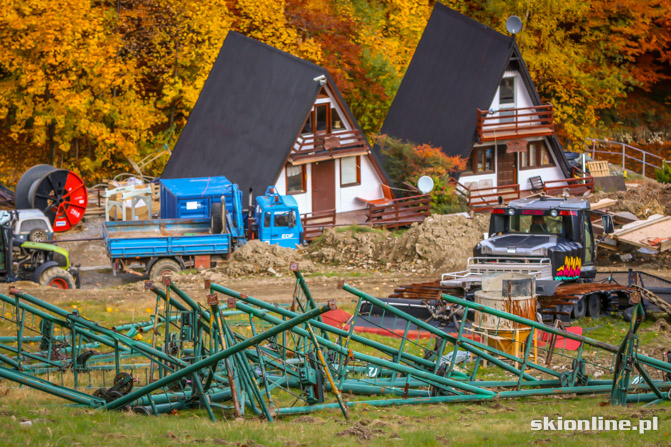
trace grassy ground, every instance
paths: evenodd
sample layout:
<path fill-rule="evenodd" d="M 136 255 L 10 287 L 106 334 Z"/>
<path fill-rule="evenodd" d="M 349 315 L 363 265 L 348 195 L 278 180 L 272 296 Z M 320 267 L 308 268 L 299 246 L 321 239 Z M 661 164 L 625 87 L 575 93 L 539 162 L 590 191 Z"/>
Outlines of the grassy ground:
<path fill-rule="evenodd" d="M 346 421 L 338 410 L 323 411 L 301 416 L 283 417 L 272 424 L 251 416 L 243 420 L 234 420 L 230 414 L 217 413 L 218 421 L 213 423 L 201 411 L 185 411 L 158 417 L 137 415 L 124 412 L 106 412 L 69 406 L 63 401 L 29 389 L 15 387 L 3 381 L 0 388 L 0 446 L 77 446 L 81 445 L 140 446 L 199 444 L 206 445 L 266 446 L 357 445 L 378 446 L 508 445 L 518 446 L 524 444 L 557 446 L 586 445 L 671 445 L 671 414 L 668 403 L 650 407 L 635 405 L 624 407 L 602 406 L 608 399 L 606 395 L 573 397 L 534 397 L 523 399 L 471 404 L 423 405 L 380 408 L 361 406 L 350 408 L 350 420 Z M 547 432 L 530 430 L 530 422 L 545 416 L 553 418 L 589 419 L 593 416 L 618 419 L 631 419 L 634 426 L 641 419 L 659 418 L 658 430 L 645 433 L 608 431 L 598 432 Z M 60 307 L 77 309 L 88 318 L 107 326 L 129 321 L 147 321 L 154 305 L 150 299 L 139 301 L 100 302 L 84 300 L 59 302 Z M 617 344 L 626 331 L 627 323 L 614 318 L 604 317 L 596 320 L 584 319 L 579 321 L 586 336 Z M 661 346 L 669 342 L 669 334 L 655 332 L 652 322 L 644 322 L 641 332 L 641 346 L 648 344 Z M 345 305 L 346 310 L 352 311 L 353 305 Z M 0 331 L 7 334 L 7 327 Z"/>
<path fill-rule="evenodd" d="M 61 402 L 49 400 L 31 391 L 4 389 L 0 407 L 0 444 L 10 446 L 129 446 L 182 445 L 186 444 L 256 446 L 366 445 L 373 446 L 398 446 L 490 445 L 517 446 L 526 444 L 555 446 L 650 445 L 669 445 L 671 441 L 671 413 L 666 405 L 644 408 L 639 406 L 623 407 L 599 406 L 604 397 L 583 397 L 571 399 L 551 398 L 531 398 L 483 404 L 463 404 L 351 409 L 349 422 L 344 420 L 341 413 L 334 410 L 307 415 L 282 418 L 273 424 L 251 418 L 239 421 L 221 418 L 216 422 L 210 422 L 206 415 L 190 412 L 154 417 L 121 412 L 108 412 L 64 407 Z M 640 419 L 659 418 L 659 430 L 640 434 L 636 432 L 547 432 L 530 430 L 530 421 L 544 416 L 583 419 L 601 416 L 605 418 L 630 419 L 634 425 Z"/>

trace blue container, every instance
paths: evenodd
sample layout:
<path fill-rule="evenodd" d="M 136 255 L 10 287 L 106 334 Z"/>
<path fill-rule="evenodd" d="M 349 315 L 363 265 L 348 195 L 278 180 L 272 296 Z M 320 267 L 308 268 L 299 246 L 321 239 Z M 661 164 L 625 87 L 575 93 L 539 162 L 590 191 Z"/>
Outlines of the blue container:
<path fill-rule="evenodd" d="M 242 194 L 237 185 L 231 182 L 224 176 L 214 177 L 171 179 L 161 179 L 160 197 L 161 201 L 161 219 L 167 219 L 180 218 L 178 219 L 211 218 L 212 203 L 219 203 L 224 196 L 226 210 L 231 228 L 231 232 L 236 236 L 242 235 Z"/>

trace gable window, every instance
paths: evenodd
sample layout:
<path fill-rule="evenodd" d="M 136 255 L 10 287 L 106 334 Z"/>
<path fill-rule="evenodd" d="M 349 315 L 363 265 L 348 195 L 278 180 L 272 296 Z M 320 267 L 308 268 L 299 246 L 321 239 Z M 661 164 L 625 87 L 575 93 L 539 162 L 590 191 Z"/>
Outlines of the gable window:
<path fill-rule="evenodd" d="M 344 122 L 335 108 L 331 107 L 330 111 L 331 117 L 331 131 L 334 131 L 345 130 Z"/>
<path fill-rule="evenodd" d="M 316 111 L 315 112 L 315 132 L 324 132 L 328 131 L 328 120 L 329 104 L 319 104 L 315 106 Z"/>
<path fill-rule="evenodd" d="M 507 78 L 502 78 L 499 89 L 499 104 L 502 105 L 510 104 L 515 105 L 515 77 L 509 77 Z"/>
<path fill-rule="evenodd" d="M 520 169 L 529 169 L 533 168 L 554 166 L 554 163 L 546 145 L 544 141 L 534 141 L 528 143 L 526 151 L 519 153 L 520 161 Z"/>
<path fill-rule="evenodd" d="M 352 186 L 361 184 L 361 179 L 360 156 L 356 156 L 352 157 L 340 158 L 340 181 L 341 187 Z"/>
<path fill-rule="evenodd" d="M 286 177 L 286 188 L 287 194 L 298 194 L 306 192 L 306 166 L 304 165 L 292 166 L 294 165 L 287 165 L 285 169 Z"/>
<path fill-rule="evenodd" d="M 302 131 L 302 134 L 309 134 L 313 133 L 312 118 L 312 111 L 308 116 L 306 122 Z"/>
<path fill-rule="evenodd" d="M 473 148 L 471 158 L 471 171 L 475 174 L 494 173 L 494 154 L 495 146 L 487 146 L 485 147 L 481 147 Z"/>
<path fill-rule="evenodd" d="M 331 102 L 320 102 L 322 103 L 315 104 L 307 117 L 301 134 L 329 133 L 346 130 L 345 123 L 341 115 Z M 324 94 L 320 94 L 318 99 L 322 100 L 329 97 Z"/>

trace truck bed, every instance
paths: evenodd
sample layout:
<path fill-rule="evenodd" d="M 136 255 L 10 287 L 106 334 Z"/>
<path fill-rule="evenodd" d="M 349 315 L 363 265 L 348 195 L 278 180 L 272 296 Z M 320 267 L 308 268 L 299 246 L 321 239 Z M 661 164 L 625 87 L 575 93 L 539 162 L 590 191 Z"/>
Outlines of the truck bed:
<path fill-rule="evenodd" d="M 108 254 L 111 259 L 160 257 L 227 254 L 231 252 L 231 234 L 210 234 L 210 219 L 161 219 L 159 220 L 105 222 L 103 229 L 103 234 Z"/>

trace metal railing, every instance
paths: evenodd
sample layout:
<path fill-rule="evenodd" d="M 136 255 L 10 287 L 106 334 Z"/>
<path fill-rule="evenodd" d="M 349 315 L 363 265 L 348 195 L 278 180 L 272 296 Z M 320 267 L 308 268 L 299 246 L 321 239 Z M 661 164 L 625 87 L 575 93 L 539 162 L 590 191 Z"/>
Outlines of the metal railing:
<path fill-rule="evenodd" d="M 661 169 L 663 164 L 671 161 L 667 160 L 660 156 L 628 144 L 621 142 L 606 140 L 602 140 L 591 138 L 586 138 L 592 143 L 589 152 L 593 160 L 596 160 L 596 154 L 611 156 L 614 158 L 621 159 L 622 170 L 626 170 L 628 165 L 631 168 L 636 168 L 640 163 L 641 175 L 655 179 L 655 169 Z M 597 144 L 611 146 L 620 146 L 619 150 L 607 150 L 597 149 Z M 606 159 L 609 157 L 600 157 Z"/>

